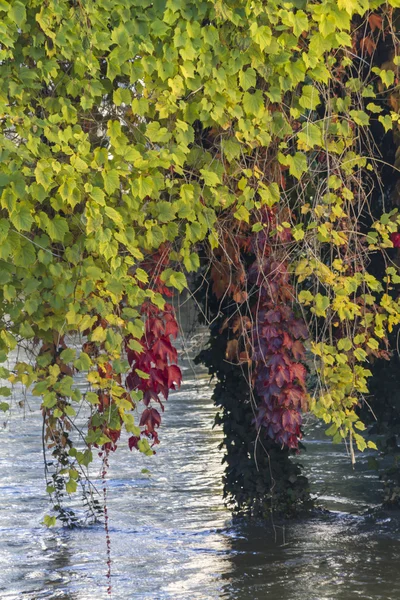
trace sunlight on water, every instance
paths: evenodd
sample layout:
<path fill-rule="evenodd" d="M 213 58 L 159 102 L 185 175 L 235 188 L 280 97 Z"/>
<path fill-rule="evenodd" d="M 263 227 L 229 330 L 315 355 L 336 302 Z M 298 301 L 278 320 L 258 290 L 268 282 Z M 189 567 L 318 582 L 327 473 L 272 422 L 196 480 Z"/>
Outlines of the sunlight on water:
<path fill-rule="evenodd" d="M 312 480 L 321 502 L 334 512 L 305 520 L 286 523 L 273 530 L 271 524 L 251 523 L 232 518 L 222 503 L 220 431 L 212 428 L 215 412 L 211 399 L 212 389 L 204 372 L 196 374 L 186 362 L 185 385 L 170 397 L 161 429 L 161 443 L 155 456 L 150 458 L 129 451 L 124 440 L 112 458 L 109 476 L 109 508 L 113 566 L 113 599 L 118 600 L 210 600 L 219 599 L 242 600 L 306 600 L 399 599 L 400 584 L 397 575 L 400 553 L 399 523 L 391 514 L 377 521 L 359 514 L 378 501 L 379 483 L 367 470 L 362 460 L 352 472 L 344 450 L 329 443 L 320 428 L 311 425 L 307 452 L 300 458 Z M 70 530 L 43 528 L 40 523 L 48 508 L 44 487 L 41 441 L 41 418 L 36 399 L 29 398 L 30 411 L 23 420 L 16 410 L 1 433 L 0 460 L 1 501 L 0 506 L 1 549 L 0 600 L 28 599 L 101 600 L 106 598 L 105 536 L 101 525 Z M 143 468 L 151 470 L 149 475 L 141 473 Z"/>

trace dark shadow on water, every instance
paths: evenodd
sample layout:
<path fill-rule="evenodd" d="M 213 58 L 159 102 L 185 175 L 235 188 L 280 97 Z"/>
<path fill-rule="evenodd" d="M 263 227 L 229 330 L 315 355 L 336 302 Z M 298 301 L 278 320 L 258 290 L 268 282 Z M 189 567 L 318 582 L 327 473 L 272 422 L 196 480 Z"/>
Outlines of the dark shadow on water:
<path fill-rule="evenodd" d="M 398 576 L 400 561 L 400 517 L 399 513 L 384 516 L 372 515 L 355 516 L 343 513 L 324 512 L 313 516 L 308 519 L 295 520 L 273 527 L 272 523 L 250 522 L 243 520 L 234 520 L 231 529 L 226 531 L 228 548 L 226 571 L 222 576 L 221 598 L 228 600 L 319 600 L 398 600 L 400 596 L 400 580 Z"/>

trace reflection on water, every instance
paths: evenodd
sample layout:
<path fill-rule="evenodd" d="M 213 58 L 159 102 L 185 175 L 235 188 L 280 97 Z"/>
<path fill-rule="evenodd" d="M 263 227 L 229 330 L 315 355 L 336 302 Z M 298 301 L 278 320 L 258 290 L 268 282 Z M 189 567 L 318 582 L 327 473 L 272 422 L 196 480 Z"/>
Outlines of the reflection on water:
<path fill-rule="evenodd" d="M 397 568 L 400 558 L 400 522 L 391 514 L 378 520 L 362 515 L 365 509 L 378 502 L 379 482 L 366 470 L 366 460 L 361 460 L 354 473 L 343 450 L 330 444 L 317 427 L 311 425 L 306 454 L 300 458 L 306 469 L 312 470 L 312 481 L 322 503 L 333 512 L 306 520 L 281 524 L 274 529 L 271 524 L 251 523 L 232 518 L 221 500 L 221 455 L 217 448 L 222 434 L 212 427 L 215 410 L 210 400 L 211 390 L 204 375 L 196 378 L 188 367 L 184 387 L 171 396 L 163 422 L 160 446 L 155 457 L 146 458 L 121 446 L 111 462 L 109 485 L 109 505 L 113 566 L 113 598 L 151 600 L 227 599 L 232 600 L 306 600 L 399 599 L 400 589 Z M 46 529 L 39 524 L 48 507 L 44 488 L 39 414 L 36 410 L 23 421 L 16 413 L 0 435 L 0 564 L 0 600 L 28 599 L 101 600 L 106 598 L 105 532 L 100 525 L 74 530 Z M 143 468 L 150 469 L 151 475 L 141 473 Z"/>

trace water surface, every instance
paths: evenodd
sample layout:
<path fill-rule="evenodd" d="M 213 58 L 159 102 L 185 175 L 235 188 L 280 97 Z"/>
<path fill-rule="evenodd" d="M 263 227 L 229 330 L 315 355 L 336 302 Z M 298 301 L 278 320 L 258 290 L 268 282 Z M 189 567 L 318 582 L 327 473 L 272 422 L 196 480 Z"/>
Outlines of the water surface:
<path fill-rule="evenodd" d="M 195 373 L 185 362 L 185 385 L 170 397 L 161 429 L 161 443 L 155 457 L 147 458 L 121 444 L 111 463 L 108 485 L 108 503 L 110 519 L 114 600 L 140 599 L 145 600 L 261 600 L 265 598 L 273 600 L 398 600 L 400 593 L 398 570 L 400 555 L 400 521 L 392 514 L 372 518 L 364 512 L 379 502 L 379 480 L 366 466 L 366 458 L 360 460 L 354 473 L 343 448 L 332 445 L 317 425 L 308 426 L 307 452 L 300 460 L 311 475 L 312 484 L 321 504 L 332 512 L 307 519 L 273 525 L 235 520 L 223 505 L 221 490 L 221 453 L 218 448 L 222 432 L 212 428 L 215 410 L 210 399 L 212 389 L 204 372 Z M 28 398 L 32 411 L 26 410 L 25 420 L 16 410 L 0 433 L 0 600 L 29 599 L 100 600 L 107 598 L 105 533 L 101 525 L 70 530 L 59 528 L 47 529 L 40 524 L 48 509 L 43 473 L 41 438 L 41 419 L 36 399 Z M 150 469 L 150 475 L 141 473 L 143 468 Z"/>

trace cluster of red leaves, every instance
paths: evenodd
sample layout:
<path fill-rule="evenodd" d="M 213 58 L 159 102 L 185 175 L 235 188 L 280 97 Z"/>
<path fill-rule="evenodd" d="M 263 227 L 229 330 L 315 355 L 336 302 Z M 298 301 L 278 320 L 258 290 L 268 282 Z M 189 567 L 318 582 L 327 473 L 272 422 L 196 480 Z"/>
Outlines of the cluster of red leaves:
<path fill-rule="evenodd" d="M 131 370 L 126 379 L 126 384 L 129 390 L 138 390 L 143 392 L 143 401 L 146 407 L 141 416 L 140 426 L 144 427 L 143 434 L 152 440 L 154 444 L 158 443 L 157 429 L 161 422 L 161 416 L 159 411 L 150 405 L 152 401 L 158 403 L 161 409 L 164 410 L 162 398 L 167 401 L 170 389 L 176 389 L 180 386 L 182 377 L 180 368 L 175 364 L 177 360 L 177 351 L 171 342 L 171 338 L 177 338 L 178 326 L 173 307 L 166 302 L 164 309 L 160 310 L 149 302 L 141 309 L 146 316 L 145 327 L 145 333 L 140 342 L 143 349 L 140 353 L 129 348 L 129 341 L 127 337 L 127 355 Z M 137 447 L 139 438 L 133 435 L 129 441 L 130 448 Z M 143 377 L 144 372 L 149 378 Z"/>
<path fill-rule="evenodd" d="M 141 391 L 143 395 L 143 401 L 146 407 L 141 416 L 140 425 L 143 429 L 141 434 L 152 440 L 153 445 L 159 443 L 157 430 L 161 422 L 161 414 L 151 403 L 156 402 L 163 412 L 163 401 L 168 399 L 169 391 L 180 387 L 182 379 L 181 371 L 177 364 L 177 350 L 172 344 L 171 339 L 176 339 L 178 332 L 178 325 L 173 306 L 166 302 L 162 310 L 150 302 L 146 302 L 142 307 L 141 312 L 145 319 L 145 332 L 140 341 L 141 351 L 132 350 L 129 346 L 130 337 L 126 337 L 126 351 L 131 370 L 126 379 L 126 385 L 129 390 Z M 158 275 L 154 275 L 152 283 L 154 290 L 166 296 L 171 296 L 171 291 L 163 283 Z M 139 437 L 131 436 L 129 440 L 130 449 L 138 447 Z M 157 265 L 163 264 L 168 258 L 167 253 L 157 256 Z"/>
<path fill-rule="evenodd" d="M 302 341 L 307 335 L 307 331 L 303 322 L 295 317 L 290 307 L 281 304 L 273 307 L 267 293 L 263 289 L 261 301 L 262 308 L 258 316 L 257 335 L 255 347 L 255 353 L 257 364 L 255 382 L 255 388 L 261 401 L 258 408 L 256 420 L 258 426 L 264 426 L 269 437 L 280 443 L 292 448 L 298 448 L 298 441 L 301 436 L 302 410 L 306 409 L 305 390 L 306 369 L 300 360 L 304 359 L 304 347 Z"/>
<path fill-rule="evenodd" d="M 366 33 L 365 32 L 363 27 L 363 33 L 358 32 L 354 34 L 353 41 L 354 50 L 357 51 L 357 41 L 359 41 L 359 45 L 362 53 L 371 56 L 376 49 L 377 45 L 376 40 L 376 36 L 375 32 L 378 33 L 384 29 L 383 24 L 383 20 L 382 15 L 375 13 L 370 13 L 368 19 L 368 23 L 370 31 L 363 37 L 360 36 Z"/>
<path fill-rule="evenodd" d="M 308 334 L 304 321 L 296 317 L 291 307 L 295 296 L 285 258 L 287 245 L 293 242 L 290 229 L 277 227 L 279 221 L 288 219 L 289 215 L 283 212 L 278 216 L 273 209 L 265 209 L 256 216 L 265 225 L 261 233 L 252 234 L 249 227 L 232 236 L 232 230 L 226 229 L 220 249 L 214 252 L 214 261 L 211 271 L 212 290 L 218 300 L 228 297 L 240 306 L 251 298 L 253 318 L 237 313 L 224 321 L 219 333 L 229 328 L 229 335 L 225 357 L 230 362 L 242 364 L 247 363 L 254 366 L 253 385 L 260 399 L 256 416 L 256 426 L 265 428 L 266 435 L 278 443 L 296 449 L 301 435 L 302 411 L 306 409 L 306 381 L 307 371 L 303 363 L 305 352 L 303 341 Z M 244 257 L 253 252 L 257 258 L 247 272 Z M 250 284 L 251 294 L 247 293 Z"/>
<path fill-rule="evenodd" d="M 254 357 L 255 367 L 254 385 L 260 400 L 256 417 L 257 428 L 263 426 L 266 430 L 266 435 L 278 443 L 296 449 L 301 435 L 302 411 L 306 409 L 306 381 L 307 371 L 302 362 L 305 356 L 303 340 L 307 338 L 308 334 L 304 321 L 295 316 L 291 306 L 294 293 L 285 261 L 272 256 L 267 236 L 262 234 L 257 236 L 256 245 L 257 259 L 250 269 L 249 275 L 258 290 L 258 301 L 254 308 Z M 278 240 L 285 243 L 287 238 Z"/>

